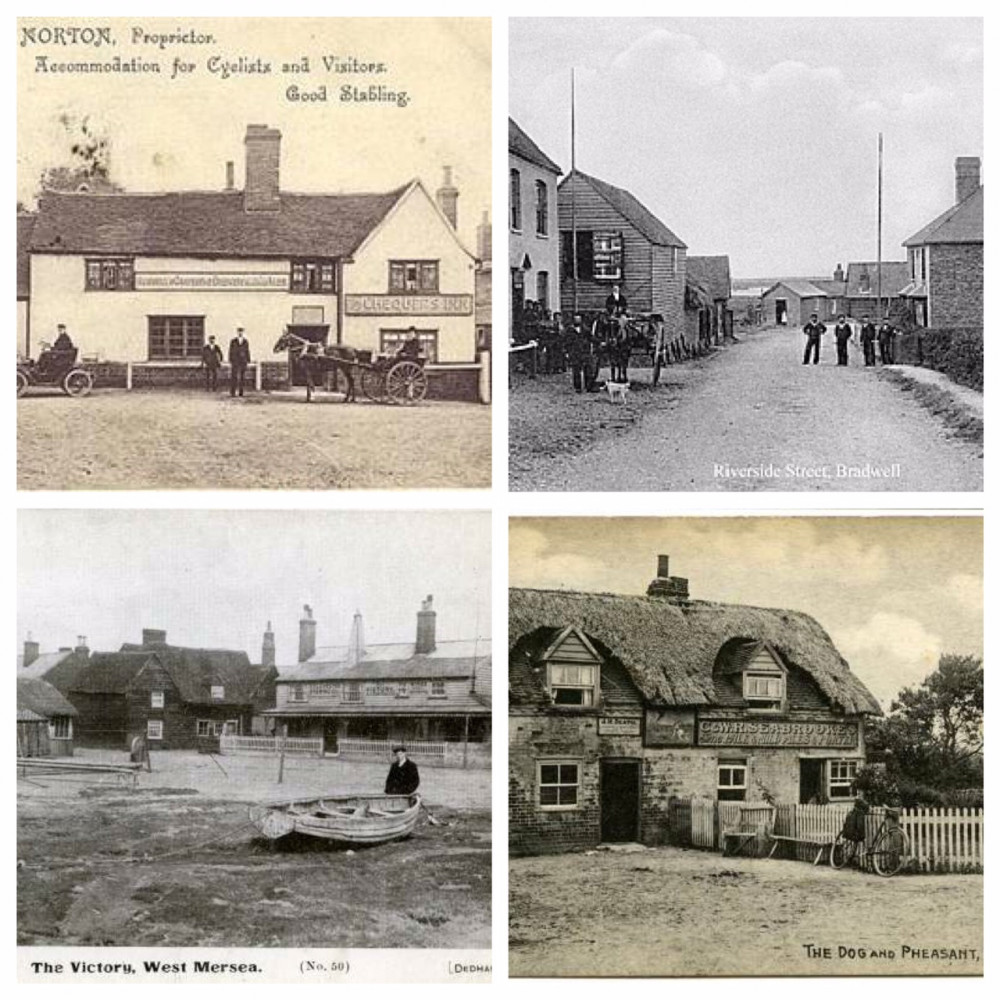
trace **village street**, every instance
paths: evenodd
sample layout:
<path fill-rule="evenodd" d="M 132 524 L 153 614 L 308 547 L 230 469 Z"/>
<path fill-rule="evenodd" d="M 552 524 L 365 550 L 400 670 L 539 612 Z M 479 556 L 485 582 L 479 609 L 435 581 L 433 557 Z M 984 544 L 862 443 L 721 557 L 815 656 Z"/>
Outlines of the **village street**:
<path fill-rule="evenodd" d="M 626 408 L 613 405 L 605 393 L 574 395 L 567 375 L 543 377 L 532 383 L 520 378 L 511 389 L 511 486 L 512 490 L 629 491 L 802 490 L 974 491 L 982 489 L 982 446 L 959 438 L 917 400 L 874 370 L 863 368 L 859 350 L 852 348 L 849 368 L 837 368 L 832 335 L 826 336 L 819 366 L 802 366 L 803 337 L 798 329 L 776 328 L 740 335 L 743 341 L 704 359 L 666 368 L 656 389 L 649 386 L 649 369 L 631 370 L 633 390 Z"/>
<path fill-rule="evenodd" d="M 794 861 L 723 857 L 718 853 L 670 848 L 632 848 L 510 860 L 510 972 L 511 976 L 748 975 L 845 975 L 983 974 L 982 881 L 982 875 L 900 876 L 892 879 Z"/>

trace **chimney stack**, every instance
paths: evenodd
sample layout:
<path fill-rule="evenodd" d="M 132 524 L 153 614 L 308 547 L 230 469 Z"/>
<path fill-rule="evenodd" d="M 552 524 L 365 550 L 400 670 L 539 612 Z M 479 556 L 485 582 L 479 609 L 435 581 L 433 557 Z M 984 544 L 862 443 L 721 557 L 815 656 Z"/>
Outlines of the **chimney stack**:
<path fill-rule="evenodd" d="M 83 635 L 79 635 L 77 638 L 77 644 L 74 650 L 76 654 L 86 657 L 89 655 L 89 648 L 87 644 L 87 637 Z"/>
<path fill-rule="evenodd" d="M 480 261 L 485 262 L 491 262 L 492 236 L 492 228 L 488 209 L 484 210 L 481 223 L 477 229 L 477 255 Z"/>
<path fill-rule="evenodd" d="M 956 204 L 960 203 L 977 191 L 980 186 L 980 175 L 981 161 L 979 157 L 958 157 L 955 162 Z"/>
<path fill-rule="evenodd" d="M 647 596 L 663 599 L 672 603 L 685 603 L 689 598 L 688 579 L 669 575 L 669 555 L 658 555 L 657 577 L 647 586 Z"/>
<path fill-rule="evenodd" d="M 363 618 L 360 611 L 356 611 L 354 615 L 348 645 L 347 661 L 349 666 L 355 666 L 360 662 L 363 657 L 365 652 L 364 643 L 364 635 Z"/>
<path fill-rule="evenodd" d="M 37 660 L 40 654 L 40 646 L 38 642 L 32 639 L 31 633 L 29 632 L 24 642 L 23 657 L 23 667 L 27 667 L 32 663 Z"/>
<path fill-rule="evenodd" d="M 245 138 L 245 172 L 244 207 L 246 212 L 274 212 L 280 210 L 279 175 L 281 134 L 279 130 L 258 124 L 249 124 L 247 128 Z"/>
<path fill-rule="evenodd" d="M 234 161 L 226 161 L 226 176 L 225 191 L 233 191 L 235 187 Z"/>
<path fill-rule="evenodd" d="M 836 266 L 833 277 L 834 281 L 840 282 L 844 281 L 845 276 L 844 271 L 841 264 L 839 262 Z"/>
<path fill-rule="evenodd" d="M 271 667 L 275 666 L 276 660 L 275 641 L 271 621 L 268 622 L 263 636 L 261 658 L 261 665 L 267 667 Z"/>
<path fill-rule="evenodd" d="M 436 613 L 433 609 L 433 595 L 428 595 L 421 604 L 421 608 L 417 616 L 417 631 L 415 653 L 419 655 L 432 653 L 436 648 Z"/>
<path fill-rule="evenodd" d="M 312 615 L 312 608 L 308 605 L 304 605 L 304 613 L 299 622 L 299 639 L 298 662 L 302 663 L 312 658 L 316 650 L 316 623 Z"/>
<path fill-rule="evenodd" d="M 142 631 L 142 646 L 157 645 L 165 645 L 167 641 L 167 634 L 165 630 L 144 628 Z"/>
<path fill-rule="evenodd" d="M 444 166 L 443 171 L 443 183 L 436 193 L 436 200 L 439 207 L 448 220 L 453 229 L 457 229 L 457 201 L 460 193 L 452 184 L 452 166 Z"/>

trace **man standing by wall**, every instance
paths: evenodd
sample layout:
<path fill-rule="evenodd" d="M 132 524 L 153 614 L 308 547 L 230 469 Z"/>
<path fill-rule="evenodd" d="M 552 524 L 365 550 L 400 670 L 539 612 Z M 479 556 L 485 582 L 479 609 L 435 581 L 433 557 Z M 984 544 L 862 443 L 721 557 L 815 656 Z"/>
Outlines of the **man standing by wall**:
<path fill-rule="evenodd" d="M 874 325 L 870 320 L 870 316 L 866 314 L 863 319 L 860 335 L 864 358 L 864 364 L 869 367 L 875 365 L 875 348 L 874 344 L 876 337 L 876 329 Z"/>
<path fill-rule="evenodd" d="M 821 337 L 826 331 L 825 325 L 819 321 L 818 313 L 813 312 L 810 317 L 810 321 L 802 328 L 806 338 L 806 346 L 802 364 L 808 364 L 812 355 L 812 364 L 819 364 L 820 343 Z"/>
<path fill-rule="evenodd" d="M 886 318 L 881 325 L 878 332 L 878 339 L 880 354 L 880 360 L 883 365 L 894 363 L 894 343 L 896 332 L 894 328 L 887 318 Z"/>
<path fill-rule="evenodd" d="M 223 360 L 223 355 L 221 349 L 215 340 L 214 336 L 210 335 L 202 350 L 202 363 L 205 370 L 205 389 L 213 392 L 217 390 L 218 372 Z"/>
<path fill-rule="evenodd" d="M 242 398 L 244 394 L 244 386 L 246 370 L 251 360 L 249 344 L 244 335 L 244 327 L 237 327 L 236 336 L 230 341 L 228 359 L 231 367 L 230 378 L 230 396 L 234 398 L 237 394 Z"/>

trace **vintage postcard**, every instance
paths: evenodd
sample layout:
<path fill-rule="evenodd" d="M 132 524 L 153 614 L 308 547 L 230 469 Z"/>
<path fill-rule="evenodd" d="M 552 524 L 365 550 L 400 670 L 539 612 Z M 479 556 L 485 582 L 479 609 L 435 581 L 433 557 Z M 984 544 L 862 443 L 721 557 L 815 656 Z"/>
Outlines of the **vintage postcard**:
<path fill-rule="evenodd" d="M 297 488 L 302 489 L 488 487 L 490 482 L 491 262 L 491 32 L 488 18 L 20 19 L 17 24 L 18 486 L 23 489 Z"/>
<path fill-rule="evenodd" d="M 17 926 L 19 977 L 28 982 L 214 982 L 489 981 L 491 934 L 491 756 L 490 515 L 486 512 L 353 512 L 32 510 L 18 518 L 18 625 L 23 644 L 17 668 Z"/>
<path fill-rule="evenodd" d="M 509 31 L 510 488 L 521 491 L 981 491 L 983 487 L 983 20 L 978 18 L 607 18 L 512 18 Z"/>
<path fill-rule="evenodd" d="M 983 526 L 981 517 L 877 517 L 517 518 L 510 520 L 509 659 L 510 975 L 515 976 L 981 976 L 983 972 Z"/>

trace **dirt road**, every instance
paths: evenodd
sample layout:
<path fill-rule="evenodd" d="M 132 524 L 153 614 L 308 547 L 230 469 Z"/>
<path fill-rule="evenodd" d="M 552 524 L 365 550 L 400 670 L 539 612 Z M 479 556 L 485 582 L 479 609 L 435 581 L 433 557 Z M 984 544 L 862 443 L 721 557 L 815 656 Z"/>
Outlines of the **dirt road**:
<path fill-rule="evenodd" d="M 983 877 L 974 875 L 903 876 L 892 879 L 790 861 L 722 857 L 716 853 L 657 847 L 630 853 L 607 852 L 515 859 L 510 862 L 510 972 L 512 976 L 745 975 L 824 975 L 983 974 Z"/>
<path fill-rule="evenodd" d="M 746 340 L 705 359 L 664 370 L 665 385 L 650 389 L 648 371 L 636 371 L 629 414 L 602 395 L 576 396 L 561 382 L 541 380 L 523 390 L 516 383 L 511 396 L 511 488 L 516 490 L 615 491 L 721 491 L 789 490 L 970 491 L 982 489 L 982 448 L 954 436 L 935 416 L 873 369 L 864 369 L 855 350 L 848 369 L 836 367 L 832 344 L 825 344 L 820 366 L 801 365 L 801 336 L 796 330 L 774 329 L 746 335 Z M 576 440 L 564 434 L 566 424 Z"/>

